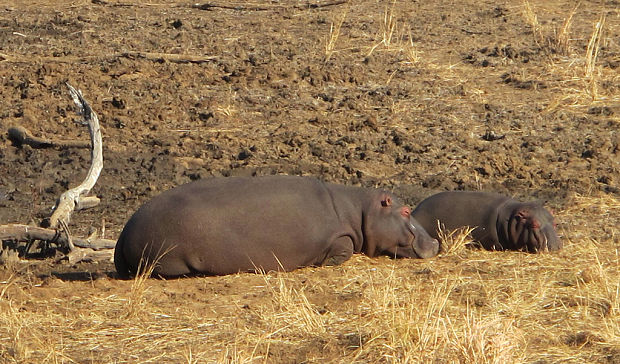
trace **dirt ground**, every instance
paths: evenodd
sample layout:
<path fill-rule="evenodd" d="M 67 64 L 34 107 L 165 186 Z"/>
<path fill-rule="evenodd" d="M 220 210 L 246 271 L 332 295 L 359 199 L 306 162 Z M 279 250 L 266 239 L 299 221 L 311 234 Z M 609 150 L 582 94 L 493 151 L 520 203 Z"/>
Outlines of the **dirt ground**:
<path fill-rule="evenodd" d="M 543 199 L 556 213 L 566 249 L 558 254 L 491 253 L 464 249 L 426 261 L 355 258 L 339 267 L 302 269 L 293 273 L 142 281 L 117 281 L 112 262 L 68 264 L 51 260 L 5 261 L 0 278 L 0 362 L 515 362 L 620 362 L 620 230 L 620 3 L 616 1 L 546 1 L 247 1 L 178 1 L 144 2 L 124 0 L 9 0 L 0 4 L 0 223 L 41 223 L 62 191 L 81 182 L 91 161 L 88 149 L 40 149 L 12 144 L 5 131 L 18 124 L 38 135 L 56 139 L 89 140 L 87 128 L 79 124 L 65 82 L 79 88 L 99 116 L 103 132 L 104 169 L 92 193 L 102 199 L 98 207 L 73 214 L 70 230 L 75 236 L 85 236 L 95 229 L 114 240 L 131 214 L 148 199 L 176 185 L 211 176 L 286 174 L 315 176 L 330 182 L 388 188 L 412 205 L 434 192 L 452 189 L 497 191 L 526 200 Z M 598 21 L 601 38 L 592 37 Z"/>

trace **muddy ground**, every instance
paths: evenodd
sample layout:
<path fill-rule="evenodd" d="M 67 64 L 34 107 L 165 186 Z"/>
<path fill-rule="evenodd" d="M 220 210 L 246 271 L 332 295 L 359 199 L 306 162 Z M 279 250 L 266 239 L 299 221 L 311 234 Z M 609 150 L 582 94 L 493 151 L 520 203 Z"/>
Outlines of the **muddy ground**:
<path fill-rule="evenodd" d="M 115 239 L 128 218 L 143 202 L 167 189 L 189 181 L 217 176 L 284 174 L 315 176 L 330 182 L 388 188 L 413 205 L 436 190 L 492 190 L 527 200 L 543 199 L 556 211 L 568 210 L 572 196 L 591 196 L 620 200 L 620 4 L 616 1 L 583 1 L 574 13 L 565 45 L 557 37 L 576 4 L 569 1 L 530 1 L 539 25 L 528 22 L 523 1 L 320 1 L 209 2 L 212 6 L 193 7 L 194 1 L 181 2 L 9 0 L 0 5 L 0 223 L 41 223 L 61 192 L 83 180 L 91 158 L 87 149 L 37 149 L 12 143 L 5 130 L 18 124 L 41 136 L 59 139 L 89 140 L 87 128 L 79 124 L 65 82 L 79 88 L 100 118 L 103 133 L 104 169 L 92 193 L 102 199 L 98 207 L 72 215 L 72 234 L 85 236 L 93 229 L 105 228 L 105 238 Z M 28 264 L 27 273 L 34 282 L 61 279 L 53 284 L 70 286 L 91 279 L 103 279 L 108 290 L 115 290 L 113 266 L 110 262 L 74 265 L 46 260 Z M 609 223 L 593 222 L 595 215 L 579 220 L 560 212 L 559 230 L 566 232 L 583 220 L 591 222 L 578 236 L 618 242 L 617 218 L 607 216 Z M 586 74 L 588 46 L 594 26 L 602 14 L 606 18 L 592 73 Z M 234 294 L 255 286 L 254 277 L 246 287 L 240 278 L 226 292 Z M 361 260 L 360 265 L 377 263 Z M 329 272 L 320 276 L 329 281 Z"/>

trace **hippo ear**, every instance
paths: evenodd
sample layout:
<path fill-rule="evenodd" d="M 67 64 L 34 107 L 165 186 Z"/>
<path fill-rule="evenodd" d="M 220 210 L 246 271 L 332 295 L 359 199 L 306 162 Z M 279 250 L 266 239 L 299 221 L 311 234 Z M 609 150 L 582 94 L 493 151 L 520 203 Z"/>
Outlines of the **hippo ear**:
<path fill-rule="evenodd" d="M 384 207 L 388 207 L 392 205 L 392 200 L 390 196 L 386 196 L 382 199 L 381 204 Z"/>
<path fill-rule="evenodd" d="M 527 209 L 521 209 L 517 211 L 515 215 L 518 220 L 522 220 L 527 219 L 530 215 L 530 211 Z"/>
<path fill-rule="evenodd" d="M 400 210 L 401 215 L 406 218 L 410 217 L 411 213 L 411 209 L 408 207 L 406 206 L 402 206 Z"/>
<path fill-rule="evenodd" d="M 532 228 L 536 229 L 540 228 L 541 225 L 539 221 L 532 215 L 530 210 L 523 208 L 525 209 L 520 209 L 516 214 L 517 219 L 522 223 L 524 223 L 528 226 Z"/>

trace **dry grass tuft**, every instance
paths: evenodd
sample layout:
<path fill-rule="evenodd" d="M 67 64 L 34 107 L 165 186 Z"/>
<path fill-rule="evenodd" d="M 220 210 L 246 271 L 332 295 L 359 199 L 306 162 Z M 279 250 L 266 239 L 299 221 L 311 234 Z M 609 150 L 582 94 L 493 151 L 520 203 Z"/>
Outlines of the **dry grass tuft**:
<path fill-rule="evenodd" d="M 331 22 L 330 27 L 330 31 L 328 36 L 326 40 L 325 49 L 325 62 L 327 62 L 336 51 L 336 44 L 340 36 L 340 31 L 349 11 L 349 7 L 346 7 L 344 11 L 342 11 L 336 19 Z"/>
<path fill-rule="evenodd" d="M 598 78 L 600 77 L 600 72 L 596 72 L 597 68 L 596 64 L 599 53 L 602 36 L 605 23 L 605 15 L 601 15 L 598 21 L 593 26 L 593 31 L 587 46 L 585 60 L 585 78 L 589 80 L 589 93 L 592 101 L 598 100 L 599 96 Z"/>
<path fill-rule="evenodd" d="M 2 358 L 8 362 L 14 362 L 16 363 L 28 361 L 30 354 L 27 343 L 22 337 L 22 333 L 29 329 L 28 328 L 21 318 L 16 308 L 11 304 L 6 304 L 3 302 L 1 309 L 0 322 L 5 332 L 2 342 L 0 344 L 0 358 Z"/>
<path fill-rule="evenodd" d="M 523 5 L 523 14 L 528 25 L 531 27 L 534 40 L 536 44 L 541 45 L 543 42 L 544 36 L 543 38 L 542 28 L 538 20 L 538 17 L 527 0 L 524 0 Z"/>
<path fill-rule="evenodd" d="M 394 15 L 396 0 L 393 0 L 390 6 L 386 4 L 379 32 L 381 36 L 381 40 L 370 48 L 366 56 L 370 56 L 378 47 L 382 45 L 388 50 L 392 50 L 392 41 L 395 35 L 395 31 L 397 26 L 397 21 Z"/>
<path fill-rule="evenodd" d="M 586 54 L 585 59 L 586 59 L 585 76 L 589 78 L 593 77 L 594 72 L 597 58 L 599 53 L 601 40 L 605 23 L 605 16 L 601 15 L 599 19 L 593 26 L 593 31 L 587 46 Z"/>
<path fill-rule="evenodd" d="M 171 250 L 168 250 L 158 255 L 157 259 L 151 261 L 147 261 L 143 258 L 140 259 L 135 277 L 132 282 L 129 298 L 128 297 L 126 308 L 126 316 L 131 319 L 139 315 L 144 312 L 148 303 L 146 295 L 148 288 L 147 284 L 152 276 L 155 269 L 161 258 Z"/>
<path fill-rule="evenodd" d="M 467 246 L 476 245 L 476 244 L 471 237 L 471 233 L 476 227 L 465 227 L 450 231 L 447 232 L 443 226 L 439 226 L 439 238 L 441 242 L 442 253 L 446 255 L 458 255 L 464 251 Z"/>
<path fill-rule="evenodd" d="M 523 15 L 527 24 L 529 25 L 532 30 L 533 37 L 535 44 L 541 48 L 548 50 L 551 53 L 555 53 L 566 56 L 570 54 L 571 28 L 573 23 L 573 19 L 579 8 L 582 3 L 577 3 L 573 9 L 566 15 L 565 19 L 560 28 L 555 30 L 545 29 L 540 23 L 536 13 L 528 1 L 524 0 L 523 5 Z"/>
<path fill-rule="evenodd" d="M 521 362 L 524 359 L 518 354 L 519 347 L 523 345 L 523 341 L 522 332 L 516 328 L 514 319 L 507 319 L 497 315 L 487 318 L 481 317 L 480 313 L 475 314 L 472 310 L 468 310 L 465 323 L 460 334 L 456 336 L 453 344 L 458 350 L 460 355 L 464 362 L 471 363 L 486 363 L 493 364 Z"/>
<path fill-rule="evenodd" d="M 575 193 L 570 196 L 563 211 L 560 212 L 561 215 L 566 217 L 573 216 L 577 214 L 585 214 L 597 216 L 602 219 L 610 217 L 616 217 L 620 216 L 620 200 L 613 195 L 609 194 L 586 195 Z"/>
<path fill-rule="evenodd" d="M 620 102 L 620 98 L 614 87 L 608 87 L 617 83 L 618 76 L 617 72 L 609 62 L 605 65 L 598 61 L 600 50 L 603 44 L 610 44 L 611 39 L 604 36 L 608 32 L 613 32 L 613 25 L 606 31 L 606 18 L 605 13 L 592 23 L 592 33 L 588 35 L 582 34 L 571 35 L 573 20 L 578 13 L 579 9 L 587 10 L 578 4 L 569 12 L 559 30 L 552 33 L 546 30 L 541 26 L 533 9 L 526 0 L 523 7 L 525 20 L 533 29 L 535 42 L 539 49 L 545 51 L 549 57 L 548 62 L 544 67 L 539 76 L 534 75 L 530 76 L 544 83 L 549 91 L 556 95 L 544 112 L 549 113 L 567 106 L 571 110 L 586 110 L 594 104 L 613 105 Z M 571 47 L 571 41 L 585 38 L 589 39 L 585 54 L 578 54 Z M 548 36 L 544 34 L 553 34 Z"/>
<path fill-rule="evenodd" d="M 408 64 L 413 65 L 417 64 L 421 59 L 420 53 L 419 52 L 416 48 L 413 42 L 413 40 L 411 34 L 409 34 L 408 40 L 407 42 L 406 40 L 404 45 L 401 49 L 405 55 L 406 61 Z"/>
<path fill-rule="evenodd" d="M 271 295 L 273 304 L 272 310 L 280 313 L 277 316 L 265 315 L 266 321 L 271 321 L 270 326 L 275 327 L 279 330 L 284 329 L 298 331 L 313 335 L 320 335 L 326 333 L 326 317 L 320 314 L 315 306 L 310 303 L 307 297 L 302 289 L 297 289 L 287 286 L 283 273 L 278 273 L 275 279 L 277 284 L 273 285 L 271 281 L 273 277 L 263 274 L 263 277 Z"/>
<path fill-rule="evenodd" d="M 563 55 L 568 55 L 570 52 L 570 29 L 572 25 L 573 18 L 577 11 L 577 10 L 582 3 L 578 3 L 574 8 L 571 13 L 567 16 L 560 29 L 555 35 L 555 45 L 558 52 Z"/>

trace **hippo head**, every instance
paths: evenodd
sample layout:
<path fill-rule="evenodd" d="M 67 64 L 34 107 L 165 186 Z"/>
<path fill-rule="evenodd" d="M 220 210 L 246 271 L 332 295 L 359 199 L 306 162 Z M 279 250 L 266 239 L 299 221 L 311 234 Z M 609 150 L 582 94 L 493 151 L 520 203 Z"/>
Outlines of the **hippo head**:
<path fill-rule="evenodd" d="M 554 251 L 559 250 L 564 246 L 557 233 L 553 215 L 538 202 L 531 202 L 529 203 L 521 203 L 512 210 L 508 223 L 508 234 L 509 240 L 516 249 L 522 249 L 530 252 L 549 251 Z"/>
<path fill-rule="evenodd" d="M 439 247 L 438 241 L 430 236 L 424 229 L 411 215 L 411 208 L 400 203 L 391 193 L 383 192 L 378 199 L 374 199 L 371 207 L 365 219 L 366 254 L 371 256 L 384 255 L 401 258 L 429 258 L 437 255 Z"/>

